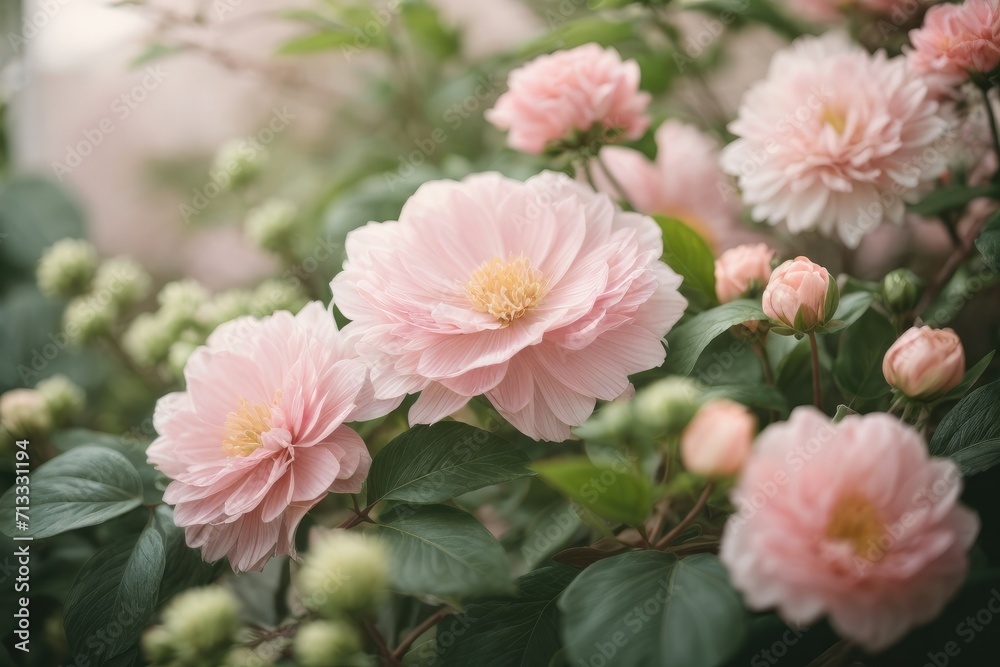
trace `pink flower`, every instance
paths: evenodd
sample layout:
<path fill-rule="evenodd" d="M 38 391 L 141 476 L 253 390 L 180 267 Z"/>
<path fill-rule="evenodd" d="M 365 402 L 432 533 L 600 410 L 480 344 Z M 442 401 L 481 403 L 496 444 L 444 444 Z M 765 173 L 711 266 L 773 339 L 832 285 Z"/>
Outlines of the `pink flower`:
<path fill-rule="evenodd" d="M 743 296 L 753 289 L 767 285 L 772 272 L 771 262 L 775 252 L 764 243 L 744 245 L 729 249 L 716 259 L 715 266 L 716 292 L 720 303 L 727 303 Z"/>
<path fill-rule="evenodd" d="M 948 328 L 936 330 L 928 326 L 909 328 L 888 350 L 883 360 L 882 370 L 888 384 L 910 398 L 921 399 L 932 398 L 945 393 L 960 384 L 965 373 L 965 355 L 961 340 L 953 330 Z"/>
<path fill-rule="evenodd" d="M 390 398 L 422 391 L 410 412 L 410 423 L 434 423 L 457 410 L 481 393 L 517 428 L 534 439 L 562 440 L 594 411 L 595 399 L 612 400 L 630 388 L 627 375 L 658 366 L 666 356 L 660 340 L 681 315 L 687 303 L 677 290 L 682 279 L 659 260 L 663 248 L 658 225 L 645 215 L 620 211 L 610 200 L 561 174 L 545 172 L 522 183 L 494 174 L 473 175 L 460 182 L 440 181 L 425 183 L 405 205 L 398 222 L 372 223 L 348 234 L 346 267 L 332 282 L 334 301 L 362 332 L 358 348 L 370 358 L 377 397 Z"/>
<path fill-rule="evenodd" d="M 709 401 L 699 410 L 683 432 L 681 438 L 681 456 L 684 467 L 689 471 L 708 477 L 725 477 L 738 474 L 749 456 L 757 422 L 756 417 L 743 405 L 724 399 Z"/>
<path fill-rule="evenodd" d="M 739 138 L 722 150 L 721 164 L 726 172 L 738 177 L 745 204 L 751 205 L 754 218 L 775 225 L 783 223 L 793 235 L 815 229 L 828 236 L 838 235 L 847 246 L 856 247 L 863 236 L 883 221 L 902 222 L 906 203 L 916 197 L 921 185 L 936 178 L 947 166 L 944 150 L 930 150 L 949 128 L 921 79 L 909 76 L 904 58 L 887 59 L 883 51 L 872 56 L 837 32 L 818 37 L 802 37 L 774 56 L 766 79 L 754 85 L 744 98 L 737 118 L 729 127 Z"/>
<path fill-rule="evenodd" d="M 782 264 L 773 271 L 762 296 L 763 311 L 771 320 L 799 332 L 805 333 L 830 320 L 839 304 L 839 289 L 833 278 L 825 268 L 800 256 Z"/>
<path fill-rule="evenodd" d="M 657 130 L 655 136 L 657 147 L 656 161 L 652 162 L 637 150 L 615 146 L 604 147 L 600 153 L 600 163 L 592 164 L 590 168 L 598 189 L 616 198 L 620 193 L 604 171 L 605 166 L 623 190 L 630 203 L 640 212 L 679 219 L 695 229 L 714 247 L 728 247 L 737 243 L 740 235 L 748 236 L 741 223 L 736 198 L 729 198 L 726 191 L 732 189 L 729 181 L 718 165 L 718 147 L 714 140 L 694 127 L 675 120 L 667 120 Z"/>
<path fill-rule="evenodd" d="M 986 74 L 1000 65 L 1000 11 L 995 0 L 967 0 L 962 4 L 941 4 L 930 8 L 926 14 L 922 27 L 908 33 L 913 48 L 906 53 L 909 64 L 914 71 L 926 78 L 935 92 L 946 95 L 949 88 L 953 88 L 967 79 L 970 72 Z"/>
<path fill-rule="evenodd" d="M 933 619 L 963 582 L 968 566 L 967 552 L 979 531 L 978 517 L 958 503 L 962 485 L 959 472 L 953 461 L 928 457 L 926 441 L 914 430 L 885 413 L 849 416 L 837 425 L 813 407 L 799 407 L 787 422 L 775 424 L 762 431 L 731 498 L 738 511 L 729 519 L 723 534 L 720 556 L 750 609 L 776 608 L 784 620 L 797 624 L 810 624 L 826 614 L 837 633 L 873 652 L 889 647 L 913 627 Z"/>
<path fill-rule="evenodd" d="M 509 90 L 498 99 L 494 107 L 486 112 L 485 118 L 500 130 L 509 130 L 508 143 L 514 149 L 529 153 L 541 154 L 552 142 L 571 140 L 574 132 L 588 133 L 596 127 L 601 128 L 604 141 L 620 136 L 633 140 L 644 133 L 650 122 L 646 112 L 651 98 L 648 93 L 639 91 L 640 69 L 635 60 L 623 61 L 617 51 L 591 43 L 568 50 L 541 56 L 511 72 L 508 83 Z"/>
<path fill-rule="evenodd" d="M 273 555 L 295 555 L 294 533 L 304 514 L 330 492 L 358 493 L 372 461 L 363 440 L 344 423 L 382 416 L 398 403 L 374 400 L 365 367 L 321 303 L 313 301 L 295 316 L 283 311 L 261 320 L 245 317 L 222 325 L 192 355 L 185 368 L 187 390 L 166 395 L 157 402 L 153 423 L 160 436 L 147 448 L 148 459 L 171 480 L 163 499 L 174 506 L 174 521 L 185 529 L 188 546 L 202 549 L 203 558 L 211 562 L 227 555 L 235 571 L 260 570 Z"/>

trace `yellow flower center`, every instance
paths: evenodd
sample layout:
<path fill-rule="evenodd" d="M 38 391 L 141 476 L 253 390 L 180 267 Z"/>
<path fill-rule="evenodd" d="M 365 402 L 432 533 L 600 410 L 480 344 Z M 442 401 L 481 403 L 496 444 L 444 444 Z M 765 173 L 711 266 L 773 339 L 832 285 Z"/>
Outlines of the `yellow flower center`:
<path fill-rule="evenodd" d="M 545 287 L 542 274 L 531 267 L 530 260 L 522 254 L 515 257 L 511 254 L 505 262 L 497 257 L 482 264 L 473 274 L 471 279 L 466 285 L 466 292 L 475 310 L 491 315 L 504 326 L 521 317 L 531 308 L 539 303 L 543 295 Z"/>
<path fill-rule="evenodd" d="M 856 555 L 874 555 L 874 560 L 881 558 L 881 548 L 877 545 L 885 530 L 885 526 L 877 510 L 870 500 L 861 494 L 849 493 L 841 498 L 836 504 L 826 526 L 826 536 L 831 539 L 845 541 L 851 545 Z"/>
<path fill-rule="evenodd" d="M 241 397 L 239 410 L 228 413 L 225 424 L 227 434 L 222 443 L 222 450 L 229 457 L 247 457 L 262 446 L 262 435 L 271 430 L 271 415 L 270 406 L 265 403 L 253 405 Z"/>
<path fill-rule="evenodd" d="M 843 132 L 846 126 L 846 119 L 845 115 L 842 111 L 829 107 L 825 107 L 822 114 L 821 119 L 823 122 L 831 126 L 839 134 Z"/>

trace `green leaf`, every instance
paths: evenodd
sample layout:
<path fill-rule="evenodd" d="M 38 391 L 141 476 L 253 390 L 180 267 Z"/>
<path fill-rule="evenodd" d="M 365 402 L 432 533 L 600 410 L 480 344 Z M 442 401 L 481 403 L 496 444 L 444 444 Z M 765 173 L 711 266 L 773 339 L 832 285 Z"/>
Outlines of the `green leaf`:
<path fill-rule="evenodd" d="M 277 55 L 294 55 L 309 54 L 334 49 L 342 46 L 353 45 L 355 37 L 352 33 L 346 30 L 335 30 L 331 29 L 293 38 L 283 43 L 277 50 Z"/>
<path fill-rule="evenodd" d="M 65 628 L 67 639 L 74 653 L 89 658 L 91 665 L 102 665 L 135 645 L 143 629 L 155 611 L 160 584 L 165 564 L 164 544 L 160 534 L 151 524 L 138 536 L 114 543 L 90 559 L 80 572 L 67 598 L 65 606 Z"/>
<path fill-rule="evenodd" d="M 705 389 L 703 396 L 706 400 L 714 398 L 724 398 L 738 402 L 751 407 L 773 410 L 786 414 L 789 410 L 788 402 L 784 395 L 777 388 L 766 385 L 715 385 Z"/>
<path fill-rule="evenodd" d="M 868 310 L 855 324 L 846 330 L 840 341 L 840 349 L 833 365 L 833 376 L 838 386 L 845 395 L 851 398 L 866 399 L 873 399 L 889 393 L 890 389 L 884 378 L 882 371 L 882 362 L 886 352 L 896 339 L 895 327 L 881 314 L 873 310 Z"/>
<path fill-rule="evenodd" d="M 1000 411 L 996 410 L 1000 402 L 1000 380 L 986 385 L 974 391 L 956 404 L 940 423 L 930 442 L 930 450 L 933 455 L 953 458 L 964 476 L 971 476 L 985 471 L 1000 463 Z"/>
<path fill-rule="evenodd" d="M 867 292 L 856 292 L 842 297 L 832 320 L 824 326 L 816 329 L 817 333 L 833 333 L 849 327 L 861 317 L 868 309 L 874 300 L 874 294 Z"/>
<path fill-rule="evenodd" d="M 624 459 L 610 465 L 597 465 L 586 458 L 580 457 L 537 462 L 531 466 L 544 481 L 582 506 L 607 519 L 631 525 L 641 525 L 651 511 L 652 501 L 651 483 L 646 476 L 634 470 Z"/>
<path fill-rule="evenodd" d="M 605 46 L 611 46 L 635 36 L 635 26 L 630 22 L 609 21 L 606 17 L 584 16 L 584 17 L 562 23 L 549 32 L 519 49 L 517 56 L 521 59 L 529 59 L 541 54 L 559 50 L 569 49 L 592 42 Z"/>
<path fill-rule="evenodd" d="M 42 177 L 34 176 L 17 176 L 7 180 L 0 190 L 0 256 L 4 265 L 9 265 L 32 272 L 45 249 L 57 241 L 67 237 L 80 238 L 84 232 L 84 218 L 79 208 L 59 185 Z"/>
<path fill-rule="evenodd" d="M 927 308 L 921 316 L 926 324 L 936 328 L 940 328 L 952 320 L 975 297 L 985 289 L 1000 283 L 1000 274 L 981 263 L 975 262 L 969 262 L 958 269 L 945 285 L 941 292 Z"/>
<path fill-rule="evenodd" d="M 213 580 L 218 569 L 215 565 L 205 562 L 198 551 L 187 546 L 184 530 L 176 526 L 173 519 L 173 509 L 166 505 L 158 505 L 155 511 L 153 525 L 162 538 L 166 564 L 159 589 L 158 603 L 161 604 L 176 594 L 191 587 L 203 586 Z"/>
<path fill-rule="evenodd" d="M 539 569 L 520 578 L 517 582 L 518 593 L 516 597 L 467 605 L 464 613 L 442 623 L 436 635 L 440 667 L 466 667 L 480 663 L 487 655 L 489 667 L 532 667 L 536 665 L 546 665 L 559 650 L 561 645 L 558 632 L 559 612 L 556 601 L 559 596 L 579 573 L 577 569 L 561 565 L 554 565 Z"/>
<path fill-rule="evenodd" d="M 837 409 L 832 421 L 835 424 L 841 422 L 845 417 L 858 414 L 856 411 L 845 405 L 841 404 L 837 406 Z"/>
<path fill-rule="evenodd" d="M 935 189 L 920 201 L 908 207 L 911 212 L 924 217 L 935 217 L 944 212 L 963 209 L 971 200 L 981 197 L 996 197 L 998 193 L 998 186 L 994 184 L 987 184 L 976 186 L 970 186 L 955 184 Z"/>
<path fill-rule="evenodd" d="M 975 242 L 976 246 L 982 255 L 987 265 L 995 271 L 1000 270 L 1000 212 L 996 212 L 990 218 Z"/>
<path fill-rule="evenodd" d="M 137 68 L 163 58 L 179 53 L 183 51 L 183 46 L 167 44 L 156 42 L 150 44 L 138 55 L 129 62 L 129 67 L 133 68 Z"/>
<path fill-rule="evenodd" d="M 722 664 L 741 644 L 747 628 L 747 616 L 738 593 L 732 588 L 725 570 L 715 555 L 699 554 L 679 560 L 670 554 L 654 551 L 635 551 L 599 561 L 585 570 L 568 587 L 558 603 L 562 614 L 562 629 L 570 664 L 590 665 L 595 657 L 603 657 L 608 665 L 669 665 L 673 667 L 711 667 Z"/>
<path fill-rule="evenodd" d="M 10 488 L 0 499 L 0 509 L 3 513 L 0 528 L 5 534 L 44 538 L 70 530 L 102 523 L 137 507 L 142 502 L 142 482 L 134 467 L 122 454 L 102 447 L 84 446 L 65 453 L 40 466 L 30 479 L 30 507 L 27 512 L 30 529 L 24 532 L 15 527 L 15 507 L 17 486 Z"/>
<path fill-rule="evenodd" d="M 738 17 L 743 17 L 747 20 L 763 23 L 789 39 L 793 39 L 809 31 L 794 18 L 788 15 L 779 4 L 768 0 L 697 0 L 685 4 L 685 10 L 694 10 L 716 15 L 728 24 Z"/>
<path fill-rule="evenodd" d="M 521 450 L 496 435 L 460 422 L 440 422 L 430 426 L 415 426 L 390 442 L 375 456 L 368 478 L 368 504 L 383 500 L 396 500 L 414 503 L 436 503 L 448 500 L 467 492 L 535 474 L 524 465 L 530 460 Z"/>
<path fill-rule="evenodd" d="M 686 375 L 691 372 L 701 354 L 711 341 L 735 325 L 746 321 L 767 319 L 758 303 L 741 299 L 724 304 L 695 316 L 671 331 L 667 336 L 668 351 L 664 368 L 667 373 Z"/>
<path fill-rule="evenodd" d="M 684 278 L 684 284 L 699 290 L 712 305 L 717 302 L 715 289 L 714 256 L 708 244 L 696 231 L 686 224 L 678 220 L 661 216 L 653 216 L 662 230 L 664 252 L 661 260 Z"/>
<path fill-rule="evenodd" d="M 471 515 L 455 508 L 441 505 L 400 505 L 381 515 L 378 521 L 378 532 L 392 558 L 391 588 L 405 594 L 427 594 L 445 598 L 507 594 L 512 590 L 509 567 L 503 549 L 493 536 Z"/>
<path fill-rule="evenodd" d="M 436 8 L 423 1 L 409 0 L 400 6 L 400 15 L 402 22 L 422 51 L 428 53 L 441 60 L 451 58 L 457 54 L 461 46 L 459 33 L 443 24 Z"/>

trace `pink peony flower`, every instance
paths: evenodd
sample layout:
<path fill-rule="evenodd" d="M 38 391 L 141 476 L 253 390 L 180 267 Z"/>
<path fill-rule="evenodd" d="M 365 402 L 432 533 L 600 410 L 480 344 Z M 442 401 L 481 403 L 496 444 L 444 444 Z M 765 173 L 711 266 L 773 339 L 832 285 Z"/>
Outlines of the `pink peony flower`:
<path fill-rule="evenodd" d="M 729 400 L 721 399 L 708 402 L 701 408 L 682 433 L 680 450 L 683 465 L 687 470 L 708 477 L 726 477 L 738 474 L 749 456 L 757 424 L 756 417 L 744 406 Z"/>
<path fill-rule="evenodd" d="M 640 151 L 610 145 L 600 151 L 601 163 L 591 165 L 590 169 L 599 190 L 615 197 L 620 196 L 617 188 L 605 174 L 604 167 L 609 169 L 631 204 L 640 212 L 679 219 L 695 229 L 714 247 L 729 247 L 746 231 L 741 224 L 736 200 L 728 198 L 725 191 L 731 188 L 728 178 L 718 166 L 718 147 L 712 139 L 694 127 L 675 120 L 667 120 L 656 130 L 657 158 L 652 163 Z"/>
<path fill-rule="evenodd" d="M 617 51 L 591 43 L 568 50 L 541 56 L 510 73 L 507 91 L 485 115 L 486 119 L 501 130 L 509 130 L 508 143 L 513 149 L 536 154 L 542 153 L 552 142 L 571 139 L 574 132 L 589 132 L 596 126 L 604 129 L 604 141 L 620 136 L 633 140 L 644 133 L 649 124 L 649 117 L 645 114 L 651 98 L 648 93 L 639 91 L 640 69 L 635 60 L 623 61 Z"/>
<path fill-rule="evenodd" d="M 908 33 L 913 48 L 905 52 L 908 62 L 913 71 L 926 78 L 932 89 L 940 96 L 951 96 L 949 90 L 967 80 L 969 73 L 989 73 L 1000 65 L 1000 11 L 995 0 L 967 0 L 962 4 L 941 4 L 930 8 L 926 14 L 922 27 Z"/>
<path fill-rule="evenodd" d="M 363 440 L 344 423 L 382 416 L 399 403 L 374 400 L 364 364 L 358 360 L 346 335 L 338 332 L 332 317 L 319 302 L 312 302 L 295 316 L 283 311 L 261 320 L 245 317 L 223 324 L 193 353 L 184 370 L 188 390 L 165 395 L 157 403 L 153 421 L 159 436 L 147 449 L 149 461 L 171 479 L 163 500 L 175 506 L 174 521 L 185 530 L 188 546 L 202 549 L 202 557 L 211 562 L 227 555 L 235 571 L 260 570 L 273 555 L 295 555 L 294 533 L 304 514 L 330 492 L 358 493 L 372 461 Z"/>
<path fill-rule="evenodd" d="M 961 383 L 965 373 L 965 356 L 962 342 L 952 329 L 933 329 L 928 326 L 910 328 L 891 346 L 884 357 L 882 367 L 885 378 L 889 385 L 897 389 L 910 398 L 923 399 L 933 398 L 949 391 Z"/>
<path fill-rule="evenodd" d="M 726 303 L 742 297 L 754 288 L 761 288 L 767 285 L 772 272 L 771 262 L 776 252 L 763 243 L 758 244 L 739 246 L 726 251 L 716 259 L 715 266 L 716 292 L 720 303 Z"/>
<path fill-rule="evenodd" d="M 473 175 L 460 182 L 440 181 L 425 183 L 405 205 L 398 222 L 372 223 L 348 234 L 346 268 L 331 282 L 335 303 L 362 331 L 358 349 L 371 358 L 373 384 L 380 399 L 421 391 L 410 412 L 410 423 L 433 423 L 461 408 L 472 397 L 482 393 L 517 429 L 535 439 L 562 440 L 594 411 L 595 399 L 611 400 L 630 388 L 627 375 L 660 365 L 665 355 L 661 339 L 681 315 L 687 303 L 677 290 L 682 279 L 659 260 L 663 247 L 658 226 L 647 216 L 618 210 L 610 200 L 561 174 L 545 172 L 522 183 L 494 174 Z"/>
<path fill-rule="evenodd" d="M 789 260 L 774 269 L 762 296 L 763 311 L 772 321 L 797 331 L 805 333 L 830 320 L 839 304 L 839 288 L 827 270 L 804 257 L 800 256 L 793 260 Z"/>
<path fill-rule="evenodd" d="M 820 37 L 802 37 L 773 58 L 767 78 L 753 86 L 744 98 L 737 119 L 729 127 L 739 138 L 722 150 L 721 164 L 726 172 L 738 177 L 744 201 L 752 207 L 752 215 L 773 225 L 784 223 L 793 235 L 813 229 L 830 236 L 836 233 L 847 246 L 856 247 L 863 236 L 883 221 L 902 222 L 906 202 L 915 197 L 922 184 L 937 177 L 946 168 L 946 154 L 933 148 L 950 126 L 938 113 L 938 104 L 929 98 L 925 82 L 908 74 L 904 58 L 888 59 L 882 51 L 872 56 L 836 32 Z"/>
<path fill-rule="evenodd" d="M 730 517 L 723 534 L 720 556 L 749 607 L 758 610 L 774 607 L 788 623 L 810 624 L 826 613 L 836 632 L 873 653 L 889 647 L 911 628 L 934 619 L 963 582 L 968 566 L 967 552 L 979 531 L 977 515 L 960 505 L 961 477 L 953 461 L 928 457 L 926 442 L 916 431 L 883 413 L 847 417 L 837 425 L 813 407 L 798 407 L 787 422 L 772 424 L 761 433 L 731 499 L 739 512 Z"/>

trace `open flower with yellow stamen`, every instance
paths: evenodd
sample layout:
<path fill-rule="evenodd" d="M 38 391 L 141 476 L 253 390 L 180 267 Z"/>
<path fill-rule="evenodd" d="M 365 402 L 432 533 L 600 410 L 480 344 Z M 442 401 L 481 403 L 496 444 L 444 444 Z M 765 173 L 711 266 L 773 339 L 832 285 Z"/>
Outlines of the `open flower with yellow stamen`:
<path fill-rule="evenodd" d="M 729 518 L 723 535 L 720 556 L 750 609 L 761 610 L 774 607 L 787 622 L 809 625 L 826 614 L 837 633 L 873 653 L 889 647 L 913 627 L 932 621 L 963 583 L 969 564 L 967 553 L 980 529 L 977 516 L 959 503 L 962 485 L 960 472 L 953 460 L 929 457 L 926 442 L 916 430 L 885 413 L 847 416 L 837 425 L 813 407 L 796 408 L 788 421 L 771 425 L 758 436 L 754 450 L 731 497 L 738 512 Z"/>
<path fill-rule="evenodd" d="M 163 499 L 174 506 L 174 522 L 185 529 L 188 546 L 202 549 L 203 558 L 212 562 L 227 555 L 235 571 L 260 570 L 273 555 L 295 555 L 294 532 L 304 515 L 329 492 L 358 493 L 372 461 L 364 441 L 344 423 L 381 417 L 400 402 L 374 400 L 365 364 L 358 360 L 348 336 L 338 331 L 331 315 L 316 301 L 296 315 L 282 311 L 260 320 L 246 317 L 221 325 L 192 355 L 185 368 L 186 391 L 166 395 L 158 401 L 153 421 L 159 436 L 148 448 L 148 459 L 171 480 Z"/>
<path fill-rule="evenodd" d="M 646 215 L 622 211 L 607 198 L 561 174 L 545 172 L 523 183 L 494 174 L 473 175 L 460 182 L 440 181 L 424 184 L 406 204 L 398 222 L 373 223 L 348 234 L 346 269 L 332 281 L 334 301 L 358 331 L 358 351 L 370 361 L 376 396 L 387 399 L 421 391 L 409 414 L 411 423 L 434 423 L 462 407 L 474 396 L 482 394 L 520 431 L 536 439 L 562 441 L 594 411 L 596 399 L 611 400 L 629 389 L 629 375 L 661 365 L 666 354 L 661 339 L 682 314 L 687 303 L 677 290 L 682 279 L 660 261 L 662 242 L 660 228 Z"/>

